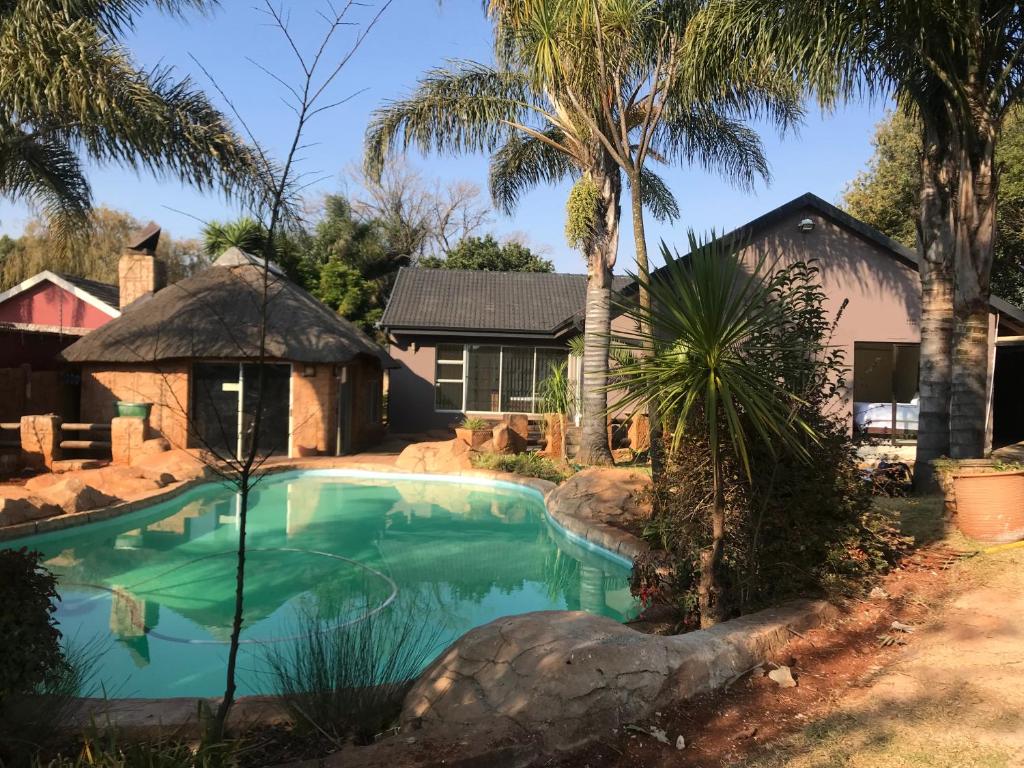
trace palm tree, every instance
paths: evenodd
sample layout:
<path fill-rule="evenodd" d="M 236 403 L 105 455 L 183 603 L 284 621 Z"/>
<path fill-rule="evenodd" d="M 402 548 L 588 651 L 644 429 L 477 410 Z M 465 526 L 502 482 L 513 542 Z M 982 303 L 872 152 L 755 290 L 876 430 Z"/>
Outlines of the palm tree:
<path fill-rule="evenodd" d="M 562 69 L 548 66 L 548 46 L 542 24 L 546 11 L 558 3 L 542 1 L 525 4 L 512 16 L 496 1 L 488 9 L 495 28 L 495 66 L 460 60 L 427 73 L 409 98 L 388 103 L 375 113 L 367 132 L 366 165 L 371 178 L 379 175 L 392 148 L 414 145 L 425 151 L 491 153 L 490 192 L 497 206 L 509 213 L 525 191 L 539 184 L 571 178 L 576 180 L 567 205 L 567 235 L 585 254 L 588 270 L 583 367 L 582 427 L 578 460 L 584 463 L 611 463 L 606 424 L 608 366 L 611 308 L 611 278 L 617 255 L 622 181 L 620 169 L 594 130 L 613 131 L 599 105 L 597 84 L 593 85 L 583 100 L 570 98 Z M 649 210 L 662 217 L 677 207 L 664 182 L 648 169 L 641 178 L 640 193 Z M 581 66 L 589 54 L 582 45 L 575 53 Z M 534 23 L 525 24 L 523 14 L 535 14 Z"/>
<path fill-rule="evenodd" d="M 1024 18 L 1018 3 L 1007 0 L 899 0 L 892 2 L 849 0 L 711 0 L 689 30 L 688 50 L 708 73 L 731 67 L 732 51 L 742 50 L 748 59 L 770 62 L 812 86 L 824 106 L 862 94 L 895 98 L 902 109 L 922 120 L 922 184 L 918 221 L 922 294 L 920 412 L 916 469 L 918 482 L 931 482 L 929 461 L 948 451 L 954 457 L 981 456 L 985 443 L 990 276 L 994 251 L 999 172 L 994 155 L 1003 121 L 1024 94 Z"/>
<path fill-rule="evenodd" d="M 258 167 L 255 156 L 203 94 L 188 80 L 174 80 L 167 67 L 145 72 L 137 69 L 117 40 L 132 27 L 135 15 L 148 3 L 144 0 L 13 0 L 0 8 L 0 195 L 23 199 L 43 211 L 54 235 L 63 240 L 87 224 L 92 197 L 80 155 L 101 163 L 116 162 L 135 169 L 171 175 L 206 190 L 217 185 L 229 190 L 239 182 L 252 182 Z M 204 9 L 213 4 L 207 0 L 156 0 L 155 4 L 173 14 L 191 7 Z"/>
<path fill-rule="evenodd" d="M 261 254 L 267 239 L 266 227 L 256 219 L 246 216 L 224 222 L 214 220 L 207 223 L 202 229 L 203 249 L 207 256 L 216 258 L 229 248 L 234 247 L 251 254 Z"/>
<path fill-rule="evenodd" d="M 727 601 L 721 575 L 726 523 L 723 468 L 725 450 L 736 456 L 750 480 L 750 440 L 759 440 L 770 453 L 783 449 L 806 455 L 805 438 L 815 439 L 814 431 L 795 414 L 798 402 L 760 362 L 784 321 L 781 305 L 773 296 L 771 279 L 763 260 L 750 269 L 743 263 L 736 243 L 724 238 L 701 242 L 690 232 L 690 256 L 679 260 L 664 245 L 662 251 L 666 264 L 656 281 L 637 276 L 637 280 L 650 292 L 652 307 L 647 309 L 638 302 L 624 305 L 626 314 L 648 330 L 640 337 L 652 350 L 651 355 L 638 356 L 616 369 L 616 378 L 626 391 L 621 406 L 656 407 L 661 419 L 672 428 L 675 450 L 683 436 L 693 429 L 706 438 L 707 457 L 687 457 L 688 461 L 708 460 L 712 470 L 710 545 L 701 552 L 698 597 L 702 628 L 722 621 Z"/>
<path fill-rule="evenodd" d="M 649 160 L 664 164 L 697 164 L 719 173 L 742 188 L 752 188 L 756 178 L 768 179 L 770 174 L 758 134 L 742 121 L 762 113 L 786 128 L 802 115 L 797 92 L 790 81 L 757 68 L 738 74 L 733 83 L 718 75 L 702 81 L 680 77 L 688 63 L 681 50 L 687 24 L 701 5 L 691 0 L 580 0 L 527 4 L 519 0 L 490 0 L 491 7 L 501 13 L 507 26 L 520 32 L 538 26 L 547 52 L 543 65 L 559 75 L 572 106 L 581 108 L 596 91 L 603 121 L 595 120 L 588 109 L 580 109 L 580 114 L 623 173 L 628 184 L 637 273 L 644 279 L 650 275 L 642 188 L 657 181 L 644 172 Z M 659 213 L 660 218 L 675 219 L 680 214 L 671 197 L 662 193 L 658 197 L 674 203 Z M 654 471 L 660 468 L 658 439 L 651 442 Z M 649 292 L 640 284 L 640 305 L 650 308 Z M 649 415 L 654 435 L 658 433 L 655 408 Z M 578 55 L 581 40 L 588 55 L 581 63 Z M 545 24 L 537 24 L 541 8 Z"/>

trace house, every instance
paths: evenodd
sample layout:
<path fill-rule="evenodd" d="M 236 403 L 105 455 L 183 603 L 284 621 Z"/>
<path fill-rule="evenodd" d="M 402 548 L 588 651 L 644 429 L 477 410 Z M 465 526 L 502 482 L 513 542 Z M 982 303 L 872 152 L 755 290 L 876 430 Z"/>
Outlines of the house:
<path fill-rule="evenodd" d="M 206 270 L 163 288 L 160 264 L 151 253 L 130 253 L 121 258 L 132 279 L 121 283 L 121 315 L 63 350 L 63 359 L 81 368 L 81 419 L 105 423 L 115 416 L 118 401 L 151 403 L 150 430 L 178 447 L 212 448 L 223 454 L 243 451 L 258 404 L 260 333 L 265 326 L 261 451 L 292 456 L 347 453 L 367 447 L 383 436 L 383 368 L 392 364 L 385 350 L 357 328 L 288 280 L 278 266 L 269 264 L 265 304 L 262 260 L 231 247 Z"/>
<path fill-rule="evenodd" d="M 817 260 L 827 311 L 833 315 L 848 301 L 829 343 L 844 350 L 847 367 L 847 391 L 838 404 L 853 430 L 883 439 L 887 443 L 906 447 L 900 453 L 911 456 L 917 430 L 921 301 L 917 253 L 809 192 L 722 236 L 741 244 L 745 260 L 752 265 L 762 258 L 777 268 L 800 261 Z M 1018 391 L 1024 356 L 1021 336 L 1024 332 L 1024 310 L 993 296 L 990 319 L 989 406 L 988 433 L 997 444 L 1024 439 L 1024 416 Z"/>
<path fill-rule="evenodd" d="M 45 270 L 0 293 L 0 422 L 13 422 L 23 415 L 55 412 L 74 417 L 77 406 L 64 367 L 57 357 L 60 351 L 87 333 L 120 315 L 117 286 Z"/>
<path fill-rule="evenodd" d="M 390 428 L 397 433 L 413 433 L 446 428 L 467 415 L 495 419 L 510 414 L 535 414 L 538 410 L 538 387 L 553 366 L 569 360 L 569 340 L 582 332 L 587 277 L 579 274 L 497 272 L 402 267 L 380 323 L 389 338 L 389 353 L 399 366 L 389 373 Z M 618 277 L 613 287 L 619 291 L 630 282 Z"/>
<path fill-rule="evenodd" d="M 585 276 L 455 272 L 409 268 L 401 273 L 381 324 L 389 335 L 392 354 L 401 367 L 391 376 L 392 421 L 397 431 L 416 431 L 448 424 L 464 413 L 498 413 L 533 410 L 537 403 L 529 394 L 536 383 L 536 364 L 530 378 L 529 349 L 550 350 L 553 359 L 565 359 L 568 339 L 581 331 Z M 777 266 L 816 258 L 829 312 L 837 312 L 845 299 L 849 301 L 831 341 L 843 349 L 849 369 L 848 390 L 839 404 L 852 428 L 909 447 L 916 437 L 921 302 L 916 253 L 809 192 L 771 211 L 725 236 L 740 241 L 750 264 L 762 256 Z M 1024 369 L 1024 310 L 992 297 L 989 379 L 989 432 L 996 445 L 1024 439 L 1024 400 L 1018 392 Z M 629 297 L 636 287 L 620 280 L 615 289 Z M 624 319 L 613 320 L 613 331 Z"/>

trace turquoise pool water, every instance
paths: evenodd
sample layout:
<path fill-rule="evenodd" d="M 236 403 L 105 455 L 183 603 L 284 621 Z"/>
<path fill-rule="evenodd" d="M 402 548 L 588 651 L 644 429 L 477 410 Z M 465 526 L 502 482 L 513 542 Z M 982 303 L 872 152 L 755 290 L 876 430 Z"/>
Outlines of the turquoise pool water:
<path fill-rule="evenodd" d="M 547 609 L 586 610 L 622 621 L 634 616 L 636 607 L 628 588 L 629 562 L 579 542 L 549 520 L 540 493 L 511 484 L 321 471 L 280 474 L 263 479 L 253 494 L 248 521 L 248 555 L 245 619 L 239 665 L 240 695 L 272 692 L 272 681 L 264 671 L 267 643 L 291 643 L 307 611 L 337 617 L 338 624 L 358 620 L 368 612 L 415 611 L 421 616 L 438 651 L 465 631 L 502 616 Z M 235 547 L 237 540 L 237 501 L 230 489 L 212 483 L 144 511 L 106 522 L 9 543 L 43 551 L 47 566 L 58 575 L 61 600 L 56 614 L 62 631 L 76 643 L 97 642 L 102 650 L 96 679 L 110 695 L 121 697 L 211 696 L 221 694 L 234 599 Z"/>

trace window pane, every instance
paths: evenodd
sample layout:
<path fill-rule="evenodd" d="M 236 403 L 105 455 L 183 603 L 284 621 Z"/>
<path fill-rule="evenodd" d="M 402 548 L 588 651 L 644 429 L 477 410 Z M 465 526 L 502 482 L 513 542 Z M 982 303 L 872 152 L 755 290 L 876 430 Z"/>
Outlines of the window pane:
<path fill-rule="evenodd" d="M 459 382 L 452 383 L 448 382 L 440 382 L 435 385 L 435 407 L 439 410 L 462 410 L 463 383 Z"/>
<path fill-rule="evenodd" d="M 463 346 L 454 344 L 438 344 L 436 352 L 436 358 L 438 362 L 454 362 L 461 363 L 463 360 Z"/>
<path fill-rule="evenodd" d="M 538 349 L 536 361 L 536 379 L 539 388 L 540 383 L 550 376 L 552 371 L 552 367 L 561 366 L 566 362 L 568 355 L 565 351 L 553 349 Z"/>
<path fill-rule="evenodd" d="M 502 402 L 501 407 L 502 411 L 519 412 L 530 412 L 534 411 L 533 402 L 533 379 L 534 347 L 505 347 L 503 353 L 502 376 Z"/>
<path fill-rule="evenodd" d="M 854 398 L 855 402 L 874 403 L 890 403 L 893 399 L 893 359 L 892 344 L 876 344 L 856 343 L 854 355 Z"/>
<path fill-rule="evenodd" d="M 462 381 L 463 377 L 463 365 L 461 364 L 438 362 L 436 369 L 436 380 L 449 379 Z"/>
<path fill-rule="evenodd" d="M 471 346 L 468 351 L 467 392 L 466 410 L 477 411 L 496 411 L 500 409 L 499 401 L 500 347 L 494 346 Z"/>
<path fill-rule="evenodd" d="M 919 355 L 919 345 L 896 345 L 896 358 L 894 366 L 894 382 L 895 398 L 898 403 L 910 403 L 918 395 Z"/>

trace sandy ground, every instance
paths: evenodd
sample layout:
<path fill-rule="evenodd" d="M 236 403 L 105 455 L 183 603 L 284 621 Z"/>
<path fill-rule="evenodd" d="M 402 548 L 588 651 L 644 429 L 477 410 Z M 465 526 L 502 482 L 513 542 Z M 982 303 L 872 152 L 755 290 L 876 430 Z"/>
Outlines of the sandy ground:
<path fill-rule="evenodd" d="M 888 662 L 864 685 L 840 699 L 832 713 L 747 765 L 813 767 L 837 766 L 898 768 L 906 766 L 1024 766 L 1024 548 L 964 560 L 948 572 L 954 592 L 929 610 L 927 619 L 908 637 L 904 650 Z"/>

